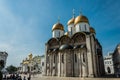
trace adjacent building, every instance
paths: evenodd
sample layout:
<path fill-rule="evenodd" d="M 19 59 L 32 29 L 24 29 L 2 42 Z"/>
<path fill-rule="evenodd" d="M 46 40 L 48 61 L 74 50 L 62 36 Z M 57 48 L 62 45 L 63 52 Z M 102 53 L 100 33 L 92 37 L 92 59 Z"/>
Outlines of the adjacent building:
<path fill-rule="evenodd" d="M 58 22 L 53 25 L 52 30 L 52 37 L 49 39 L 45 45 L 45 50 L 46 48 L 45 55 L 45 75 L 48 76 L 54 76 L 65 77 L 70 76 L 70 77 L 74 76 L 75 77 L 95 77 L 102 76 L 104 73 L 104 64 L 102 51 L 102 47 L 97 38 L 96 37 L 96 33 L 94 28 L 92 27 L 91 26 L 87 17 L 81 14 L 76 17 L 73 14 L 73 17 L 68 21 L 67 25 L 67 29 L 66 33 L 63 24 L 62 25 L 58 19 Z"/>
<path fill-rule="evenodd" d="M 113 60 L 114 66 L 115 74 L 120 74 L 120 44 L 118 44 L 115 49 L 113 55 Z"/>
<path fill-rule="evenodd" d="M 106 74 L 114 74 L 114 68 L 113 63 L 113 59 L 112 54 L 114 53 L 108 53 L 108 55 L 104 57 L 104 61 L 105 71 Z"/>
<path fill-rule="evenodd" d="M 45 56 L 36 56 L 32 57 L 34 56 L 31 54 L 28 56 L 29 57 L 25 59 L 20 63 L 19 72 L 24 73 L 31 73 L 29 72 L 33 73 L 31 72 L 36 73 L 41 73 L 42 71 L 41 61 L 41 57 L 43 58 Z"/>
<path fill-rule="evenodd" d="M 45 59 L 45 56 L 43 56 L 45 55 L 41 56 L 41 71 L 42 75 L 45 75 L 45 61 L 44 63 Z"/>

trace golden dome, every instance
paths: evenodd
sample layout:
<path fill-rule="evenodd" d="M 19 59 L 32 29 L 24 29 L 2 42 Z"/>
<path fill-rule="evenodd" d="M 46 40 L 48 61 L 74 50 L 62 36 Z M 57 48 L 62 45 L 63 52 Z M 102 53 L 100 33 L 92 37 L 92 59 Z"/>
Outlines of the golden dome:
<path fill-rule="evenodd" d="M 33 56 L 32 53 L 27 56 L 29 56 L 29 60 L 31 60 Z"/>
<path fill-rule="evenodd" d="M 76 18 L 73 18 L 69 20 L 67 24 L 68 25 L 69 25 L 73 23 L 74 23 L 75 19 Z"/>
<path fill-rule="evenodd" d="M 67 32 L 65 32 L 65 35 L 69 36 L 69 33 Z"/>
<path fill-rule="evenodd" d="M 95 29 L 91 27 L 90 26 L 90 31 L 91 33 L 95 33 Z"/>
<path fill-rule="evenodd" d="M 75 25 L 80 22 L 84 22 L 89 23 L 88 18 L 86 16 L 80 15 L 81 16 L 77 16 L 75 19 L 74 25 L 75 23 Z"/>
<path fill-rule="evenodd" d="M 59 23 L 54 24 L 52 28 L 52 32 L 54 30 L 64 30 L 64 28 L 62 24 L 58 22 Z"/>

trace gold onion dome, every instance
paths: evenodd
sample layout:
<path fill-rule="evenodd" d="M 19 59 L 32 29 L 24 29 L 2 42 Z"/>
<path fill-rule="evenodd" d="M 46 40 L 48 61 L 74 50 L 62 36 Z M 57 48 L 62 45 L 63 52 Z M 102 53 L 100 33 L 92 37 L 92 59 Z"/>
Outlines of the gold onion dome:
<path fill-rule="evenodd" d="M 95 29 L 91 27 L 90 26 L 90 31 L 91 33 L 95 33 Z"/>
<path fill-rule="evenodd" d="M 89 23 L 88 18 L 86 16 L 82 15 L 79 16 L 78 15 L 75 19 L 74 25 L 75 23 L 75 25 L 81 22 L 84 22 Z"/>
<path fill-rule="evenodd" d="M 63 30 L 64 32 L 64 28 L 62 24 L 58 22 L 59 23 L 54 24 L 52 28 L 52 32 L 54 30 Z"/>
<path fill-rule="evenodd" d="M 73 23 L 74 23 L 75 19 L 76 18 L 73 18 L 69 20 L 67 24 L 68 25 L 69 25 Z"/>

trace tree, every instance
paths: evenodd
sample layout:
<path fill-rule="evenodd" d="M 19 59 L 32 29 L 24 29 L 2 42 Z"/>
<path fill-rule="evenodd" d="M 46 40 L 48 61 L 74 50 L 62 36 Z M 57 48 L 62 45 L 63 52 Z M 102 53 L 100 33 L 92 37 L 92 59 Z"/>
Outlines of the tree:
<path fill-rule="evenodd" d="M 3 76 L 1 70 L 0 73 L 0 80 L 2 80 Z"/>
<path fill-rule="evenodd" d="M 1 71 L 4 67 L 4 60 L 0 60 L 0 69 Z"/>
<path fill-rule="evenodd" d="M 0 60 L 0 80 L 2 80 L 2 76 L 3 78 L 1 70 L 4 68 L 4 60 Z"/>
<path fill-rule="evenodd" d="M 9 66 L 5 69 L 10 73 L 15 73 L 17 71 L 17 67 L 16 67 L 12 65 Z"/>

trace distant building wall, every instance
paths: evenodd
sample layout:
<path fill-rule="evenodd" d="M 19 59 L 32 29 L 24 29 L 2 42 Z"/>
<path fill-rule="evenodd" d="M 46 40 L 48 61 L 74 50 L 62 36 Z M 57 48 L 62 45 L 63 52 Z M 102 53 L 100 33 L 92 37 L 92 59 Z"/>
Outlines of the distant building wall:
<path fill-rule="evenodd" d="M 105 72 L 107 74 L 114 74 L 114 69 L 113 62 L 112 53 L 109 53 L 108 55 L 104 57 Z"/>
<path fill-rule="evenodd" d="M 120 44 L 118 44 L 115 49 L 113 55 L 113 60 L 114 66 L 115 74 L 119 74 L 118 73 L 120 74 Z"/>

